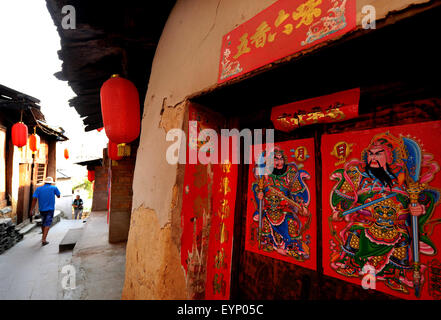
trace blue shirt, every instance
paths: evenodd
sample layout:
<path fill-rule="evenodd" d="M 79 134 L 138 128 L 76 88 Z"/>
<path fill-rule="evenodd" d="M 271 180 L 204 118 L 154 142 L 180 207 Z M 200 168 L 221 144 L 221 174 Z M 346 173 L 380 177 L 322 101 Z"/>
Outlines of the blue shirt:
<path fill-rule="evenodd" d="M 50 184 L 46 184 L 38 188 L 34 191 L 33 198 L 37 198 L 38 199 L 39 209 L 41 211 L 46 211 L 55 210 L 55 195 L 60 196 L 60 192 L 58 188 L 57 187 Z"/>

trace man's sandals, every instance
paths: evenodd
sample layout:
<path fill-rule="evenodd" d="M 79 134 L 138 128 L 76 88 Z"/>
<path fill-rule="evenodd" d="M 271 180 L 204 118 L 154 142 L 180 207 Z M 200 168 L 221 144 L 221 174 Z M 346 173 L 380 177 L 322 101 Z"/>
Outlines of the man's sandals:
<path fill-rule="evenodd" d="M 47 241 L 42 241 L 42 246 L 44 246 L 50 243 Z"/>

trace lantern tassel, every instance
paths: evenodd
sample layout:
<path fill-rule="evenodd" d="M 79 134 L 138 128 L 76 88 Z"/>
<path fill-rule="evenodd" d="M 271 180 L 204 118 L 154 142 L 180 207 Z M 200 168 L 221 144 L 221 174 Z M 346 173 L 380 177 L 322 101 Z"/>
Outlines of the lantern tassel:
<path fill-rule="evenodd" d="M 125 147 L 124 154 L 126 156 L 130 156 L 131 152 L 131 148 L 130 145 L 126 145 Z"/>
<path fill-rule="evenodd" d="M 118 156 L 121 157 L 126 156 L 130 156 L 131 151 L 130 146 L 131 145 L 127 145 L 124 143 L 120 144 L 118 144 Z"/>

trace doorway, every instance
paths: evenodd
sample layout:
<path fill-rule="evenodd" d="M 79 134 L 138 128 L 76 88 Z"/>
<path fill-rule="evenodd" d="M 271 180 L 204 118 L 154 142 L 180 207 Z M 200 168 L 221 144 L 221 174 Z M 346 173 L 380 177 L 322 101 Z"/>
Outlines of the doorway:
<path fill-rule="evenodd" d="M 17 206 L 17 224 L 21 223 L 28 218 L 29 214 L 29 205 L 31 194 L 30 196 L 31 188 L 31 178 L 32 174 L 31 169 L 31 164 L 27 163 L 20 163 L 19 166 L 19 188 Z"/>

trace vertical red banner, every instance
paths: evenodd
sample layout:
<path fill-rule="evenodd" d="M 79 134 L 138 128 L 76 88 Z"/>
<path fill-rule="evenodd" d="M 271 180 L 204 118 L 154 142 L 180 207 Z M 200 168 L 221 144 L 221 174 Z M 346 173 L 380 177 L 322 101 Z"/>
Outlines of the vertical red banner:
<path fill-rule="evenodd" d="M 237 165 L 232 165 L 230 160 L 217 166 L 214 173 L 214 187 L 213 206 L 212 229 L 210 234 L 209 253 L 207 260 L 207 270 L 206 299 L 229 299 L 230 295 L 231 262 L 232 260 L 232 249 L 234 226 L 234 218 L 236 197 L 237 181 Z"/>
<path fill-rule="evenodd" d="M 266 150 L 261 159 L 265 158 L 266 164 L 274 158 L 274 169 L 272 173 L 267 175 L 261 175 L 255 161 L 250 165 L 249 176 L 246 227 L 246 241 L 245 246 L 246 250 L 299 265 L 316 271 L 316 208 L 315 161 L 314 138 L 275 143 L 273 150 Z M 261 150 L 265 151 L 265 144 Z"/>
<path fill-rule="evenodd" d="M 323 190 L 323 262 L 324 274 L 338 278 L 362 286 L 366 289 L 373 289 L 405 299 L 439 299 L 441 295 L 440 255 L 438 250 L 441 246 L 441 209 L 439 205 L 441 182 L 440 164 L 441 160 L 441 151 L 438 140 L 434 138 L 441 134 L 441 121 L 327 135 L 322 136 Z"/>
<path fill-rule="evenodd" d="M 191 160 L 191 154 L 198 156 L 202 153 L 208 156 L 215 156 L 218 161 L 213 163 L 203 164 L 198 161 L 194 164 L 188 162 L 185 166 L 183 201 L 181 217 L 182 234 L 181 239 L 181 262 L 187 274 L 187 282 L 188 298 L 193 299 L 229 299 L 230 287 L 232 249 L 234 225 L 234 214 L 237 184 L 237 165 L 231 165 L 231 158 L 224 162 L 220 157 L 220 130 L 225 122 L 223 117 L 215 113 L 202 108 L 191 105 L 189 111 L 189 134 L 187 148 L 187 160 Z M 199 136 L 204 129 L 211 129 L 218 134 L 218 142 L 213 141 L 213 137 L 206 139 Z M 213 147 L 206 153 L 205 148 L 211 143 Z"/>

